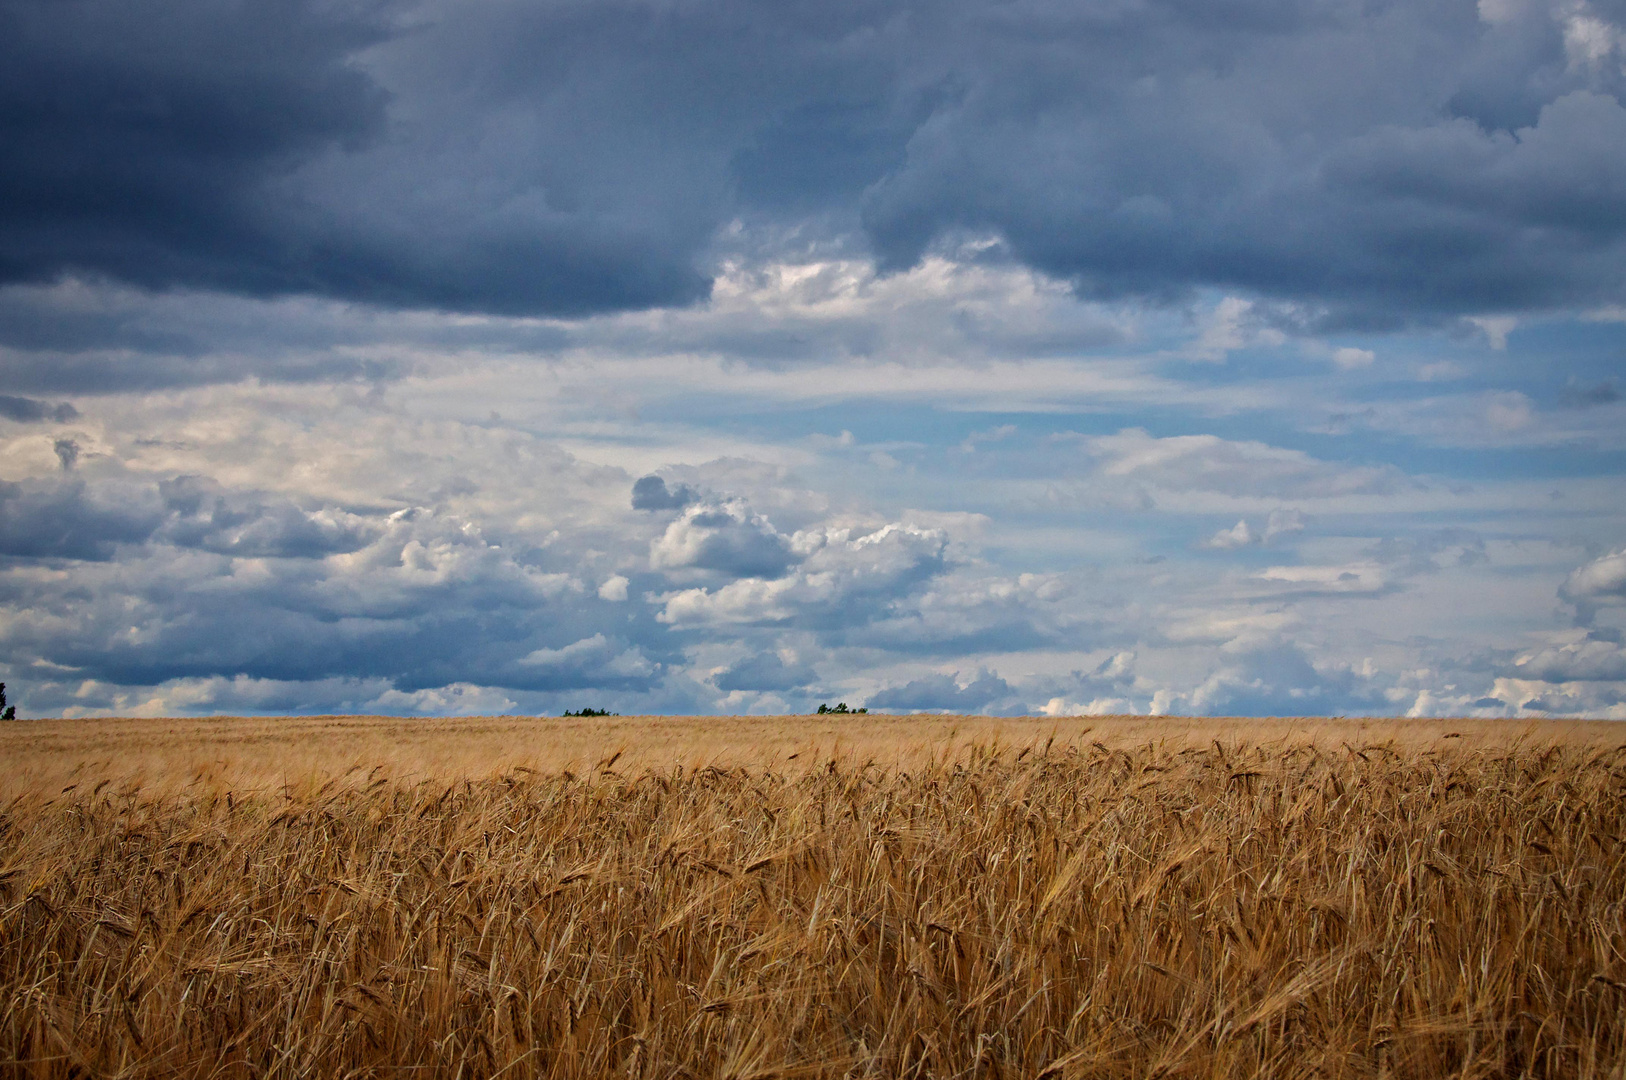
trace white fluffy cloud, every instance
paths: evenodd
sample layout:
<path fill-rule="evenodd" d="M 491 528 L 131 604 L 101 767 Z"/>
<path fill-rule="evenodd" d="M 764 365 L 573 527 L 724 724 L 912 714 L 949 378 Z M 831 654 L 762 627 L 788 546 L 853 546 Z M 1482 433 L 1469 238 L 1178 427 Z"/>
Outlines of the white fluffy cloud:
<path fill-rule="evenodd" d="M 1545 648 L 1518 657 L 1507 671 L 1508 676 L 1519 680 L 1552 683 L 1591 681 L 1617 682 L 1626 681 L 1626 650 L 1616 641 L 1589 639 Z"/>
<path fill-rule="evenodd" d="M 1258 532 L 1244 519 L 1239 519 L 1235 525 L 1218 531 L 1206 541 L 1206 546 L 1223 550 L 1233 550 L 1260 544 L 1270 544 L 1284 537 L 1302 533 L 1306 526 L 1306 515 L 1295 509 L 1279 509 L 1271 510 L 1267 518 L 1263 530 Z"/>
<path fill-rule="evenodd" d="M 711 571 L 728 578 L 776 578 L 782 576 L 801 553 L 793 549 L 793 541 L 779 533 L 766 518 L 752 511 L 741 499 L 690 504 L 650 547 L 650 565 L 657 570 L 689 569 Z"/>
<path fill-rule="evenodd" d="M 1207 542 L 1207 546 L 1223 550 L 1240 548 L 1259 543 L 1262 538 L 1253 531 L 1245 520 L 1239 519 L 1234 527 L 1217 531 Z"/>
<path fill-rule="evenodd" d="M 1608 553 L 1593 560 L 1576 569 L 1565 581 L 1560 591 L 1561 597 L 1576 605 L 1577 609 L 1588 613 L 1598 606 L 1626 602 L 1626 549 Z"/>
<path fill-rule="evenodd" d="M 706 626 L 810 620 L 815 625 L 838 625 L 850 629 L 869 623 L 891 611 L 894 602 L 908 596 L 944 568 L 947 537 L 942 531 L 892 522 L 874 531 L 857 533 L 849 527 L 808 530 L 780 540 L 795 560 L 795 569 L 786 575 L 745 577 L 714 589 L 692 588 L 662 595 L 661 621 L 676 626 Z"/>

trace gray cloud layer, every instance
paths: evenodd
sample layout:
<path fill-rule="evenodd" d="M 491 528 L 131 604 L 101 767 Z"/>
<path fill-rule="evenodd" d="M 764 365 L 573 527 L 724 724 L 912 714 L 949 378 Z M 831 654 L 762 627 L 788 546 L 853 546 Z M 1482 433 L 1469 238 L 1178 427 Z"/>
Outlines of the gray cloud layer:
<path fill-rule="evenodd" d="M 691 302 L 706 295 L 718 233 L 732 221 L 860 236 L 886 267 L 910 266 L 938 239 L 967 232 L 1000 234 L 1016 257 L 1091 294 L 1166 297 L 1209 285 L 1296 301 L 1321 320 L 1374 324 L 1457 313 L 1586 305 L 1617 295 L 1626 271 L 1626 138 L 1619 3 L 1276 0 L 1062 4 L 652 3 L 211 4 L 195 0 L 5 0 L 0 12 L 0 228 L 0 282 L 102 274 L 150 287 L 191 286 L 258 294 L 307 293 L 400 306 L 515 313 L 571 313 Z"/>
<path fill-rule="evenodd" d="M 43 421 L 52 421 L 63 423 L 73 420 L 78 416 L 78 412 L 71 404 L 65 403 L 52 404 L 34 399 L 0 394 L 0 417 L 20 422 Z"/>

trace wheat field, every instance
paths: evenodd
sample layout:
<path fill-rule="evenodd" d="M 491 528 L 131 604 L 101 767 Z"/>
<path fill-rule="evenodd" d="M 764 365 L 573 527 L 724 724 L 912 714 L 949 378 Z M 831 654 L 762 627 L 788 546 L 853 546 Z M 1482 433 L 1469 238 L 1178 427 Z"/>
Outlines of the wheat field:
<path fill-rule="evenodd" d="M 337 719 L 321 732 L 264 721 L 115 721 L 17 725 L 0 736 L 13 767 L 0 820 L 0 1073 L 46 1077 L 791 1077 L 1626 1077 L 1626 731 L 1609 725 L 1325 722 L 987 721 L 870 717 L 819 730 L 808 719 L 614 723 L 561 740 L 549 721 L 531 746 L 503 720 L 481 766 L 451 720 L 400 737 L 419 754 L 366 764 L 369 745 Z M 273 761 L 282 737 L 312 756 Z M 623 743 L 591 762 L 581 755 L 604 742 Z"/>

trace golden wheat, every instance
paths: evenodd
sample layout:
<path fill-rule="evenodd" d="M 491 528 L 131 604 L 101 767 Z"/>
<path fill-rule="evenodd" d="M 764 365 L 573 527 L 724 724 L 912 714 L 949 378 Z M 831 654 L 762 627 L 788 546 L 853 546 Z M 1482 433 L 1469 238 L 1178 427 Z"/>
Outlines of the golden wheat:
<path fill-rule="evenodd" d="M 482 780 L 410 782 L 362 772 L 247 795 L 215 780 L 163 791 L 89 776 L 60 794 L 19 793 L 0 815 L 0 1069 L 44 1077 L 546 1076 L 1441 1077 L 1622 1077 L 1626 1056 L 1626 751 L 1606 746 L 1486 746 L 1455 739 L 1430 745 L 1082 744 L 918 754 L 905 766 L 829 757 L 782 766 L 638 767 L 607 759 L 579 773 L 520 770 Z"/>
<path fill-rule="evenodd" d="M 158 718 L 46 720 L 0 726 L 0 804 L 23 792 L 52 793 L 85 778 L 138 782 L 148 794 L 201 782 L 274 791 L 289 783 L 323 782 L 358 767 L 364 776 L 380 765 L 393 779 L 478 780 L 520 767 L 550 772 L 580 771 L 621 750 L 620 770 L 723 765 L 800 772 L 808 761 L 843 755 L 914 769 L 925 757 L 967 754 L 974 746 L 1087 745 L 1096 741 L 1125 749 L 1151 742 L 1183 748 L 1213 741 L 1313 745 L 1325 748 L 1381 742 L 1403 749 L 1423 749 L 1448 739 L 1460 747 L 1505 747 L 1521 740 L 1581 746 L 1619 745 L 1626 737 L 1621 723 L 1608 721 L 1510 721 L 1406 719 L 1098 717 L 870 716 L 640 716 L 583 718 L 509 717 L 408 718 L 369 716 Z"/>

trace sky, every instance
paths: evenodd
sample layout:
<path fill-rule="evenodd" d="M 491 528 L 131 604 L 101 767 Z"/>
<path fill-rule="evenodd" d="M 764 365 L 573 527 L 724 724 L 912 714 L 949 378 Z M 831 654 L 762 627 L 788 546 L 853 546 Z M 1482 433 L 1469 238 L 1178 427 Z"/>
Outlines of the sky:
<path fill-rule="evenodd" d="M 21 716 L 206 714 L 787 713 L 829 704 L 993 714 L 1626 716 L 1626 0 L 0 0 L 0 676 Z"/>

